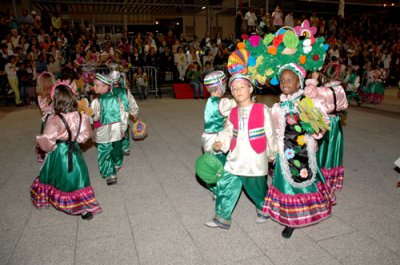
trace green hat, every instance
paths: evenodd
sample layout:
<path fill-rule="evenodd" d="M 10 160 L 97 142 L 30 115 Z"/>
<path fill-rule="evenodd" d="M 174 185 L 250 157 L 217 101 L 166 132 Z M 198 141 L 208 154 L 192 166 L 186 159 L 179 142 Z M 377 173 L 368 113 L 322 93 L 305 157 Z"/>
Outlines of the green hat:
<path fill-rule="evenodd" d="M 107 76 L 102 74 L 96 73 L 95 78 L 96 76 L 96 79 L 103 83 L 107 85 L 112 85 L 112 80 L 108 77 Z"/>
<path fill-rule="evenodd" d="M 215 183 L 224 176 L 224 167 L 221 161 L 214 155 L 206 153 L 199 157 L 196 161 L 196 174 L 207 184 L 213 184 Z"/>

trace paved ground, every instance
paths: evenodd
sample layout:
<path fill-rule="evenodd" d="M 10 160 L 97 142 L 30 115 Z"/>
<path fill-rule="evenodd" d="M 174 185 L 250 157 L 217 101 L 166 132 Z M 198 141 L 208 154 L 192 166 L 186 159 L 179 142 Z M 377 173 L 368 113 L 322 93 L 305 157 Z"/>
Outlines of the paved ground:
<path fill-rule="evenodd" d="M 131 156 L 126 158 L 124 167 L 120 172 L 118 185 L 108 187 L 100 177 L 97 168 L 95 147 L 89 145 L 85 153 L 96 195 L 104 210 L 91 221 L 83 221 L 80 217 L 69 216 L 52 209 L 37 210 L 31 205 L 29 188 L 39 170 L 34 153 L 34 137 L 39 130 L 39 112 L 35 109 L 0 109 L 0 147 L 1 153 L 0 174 L 0 264 L 139 264 L 143 265 L 208 264 L 222 265 L 315 264 L 400 264 L 400 189 L 394 188 L 400 175 L 395 171 L 393 161 L 400 156 L 400 102 L 394 91 L 388 91 L 385 104 L 373 106 L 350 107 L 345 128 L 345 180 L 344 189 L 338 193 L 338 204 L 334 207 L 332 217 L 318 225 L 296 230 L 290 241 L 282 238 L 280 225 L 272 221 L 262 224 L 256 224 L 254 207 L 243 193 L 234 213 L 231 230 L 209 229 L 203 224 L 213 216 L 214 203 L 209 194 L 197 181 L 194 174 L 194 161 L 201 154 L 200 139 L 202 128 L 202 113 L 205 101 L 199 100 L 150 99 L 139 103 L 143 120 L 149 124 L 150 134 L 146 141 L 133 143 Z M 263 97 L 260 101 L 273 102 L 274 97 Z"/>

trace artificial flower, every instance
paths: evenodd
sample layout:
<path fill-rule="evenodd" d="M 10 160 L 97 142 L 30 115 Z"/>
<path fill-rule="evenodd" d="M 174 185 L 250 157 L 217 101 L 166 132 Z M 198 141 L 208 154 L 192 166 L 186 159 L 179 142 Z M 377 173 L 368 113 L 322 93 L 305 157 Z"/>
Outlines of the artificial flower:
<path fill-rule="evenodd" d="M 285 150 L 285 155 L 287 159 L 292 159 L 295 155 L 295 151 L 293 149 L 289 148 Z"/>
<path fill-rule="evenodd" d="M 301 64 L 305 64 L 306 63 L 306 59 L 307 59 L 305 55 L 301 55 L 299 58 L 300 65 Z"/>
<path fill-rule="evenodd" d="M 260 43 L 261 39 L 260 36 L 256 35 L 252 35 L 249 39 L 250 44 L 254 47 L 257 47 Z"/>
<path fill-rule="evenodd" d="M 273 46 L 278 47 L 283 41 L 283 36 L 285 35 L 281 34 L 277 36 L 277 38 L 276 36 L 272 42 Z"/>
<path fill-rule="evenodd" d="M 318 109 L 314 107 L 314 105 L 312 101 L 309 97 L 305 97 L 305 98 L 299 101 L 298 103 L 298 107 L 300 111 L 300 116 L 301 124 L 303 129 L 310 133 L 320 133 L 318 132 L 329 130 L 330 128 L 325 122 L 323 119 L 322 114 Z M 313 132 L 311 132 L 310 127 L 312 128 Z"/>
<path fill-rule="evenodd" d="M 239 42 L 237 45 L 237 49 L 245 49 L 246 47 L 244 42 Z"/>
<path fill-rule="evenodd" d="M 302 168 L 300 171 L 300 177 L 304 179 L 306 179 L 308 176 L 308 170 L 306 168 Z"/>
<path fill-rule="evenodd" d="M 299 135 L 297 138 L 297 144 L 300 146 L 304 146 L 302 145 L 306 144 L 306 140 L 305 135 Z"/>
<path fill-rule="evenodd" d="M 294 125 L 298 123 L 299 119 L 297 115 L 292 115 L 288 114 L 286 117 L 286 122 L 290 125 Z"/>
<path fill-rule="evenodd" d="M 277 48 L 274 46 L 268 46 L 267 51 L 268 49 L 268 53 L 272 55 L 276 55 L 277 51 Z"/>

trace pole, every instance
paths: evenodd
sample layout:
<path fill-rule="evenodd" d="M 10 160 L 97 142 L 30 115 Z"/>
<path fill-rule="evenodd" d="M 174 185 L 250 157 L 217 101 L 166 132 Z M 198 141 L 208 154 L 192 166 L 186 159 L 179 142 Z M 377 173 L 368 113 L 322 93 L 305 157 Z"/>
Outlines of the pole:
<path fill-rule="evenodd" d="M 13 11 L 15 19 L 18 20 L 17 11 L 16 4 L 16 0 L 14 0 L 12 1 L 13 7 Z"/>

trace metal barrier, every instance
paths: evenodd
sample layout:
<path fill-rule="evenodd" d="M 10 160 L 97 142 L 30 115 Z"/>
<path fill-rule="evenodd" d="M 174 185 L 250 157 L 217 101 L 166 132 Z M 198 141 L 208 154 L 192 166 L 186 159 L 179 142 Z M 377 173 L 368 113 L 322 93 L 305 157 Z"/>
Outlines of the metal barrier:
<path fill-rule="evenodd" d="M 158 69 L 152 66 L 142 66 L 143 73 L 147 73 L 146 74 L 148 78 L 148 90 L 147 90 L 149 94 L 152 93 L 157 97 L 160 97 L 159 78 L 159 73 Z M 132 94 L 139 94 L 139 93 L 135 80 L 133 80 L 134 75 L 138 67 L 133 67 L 127 74 L 128 79 L 131 85 L 130 89 Z"/>
<path fill-rule="evenodd" d="M 157 68 L 150 66 L 142 66 L 143 73 L 147 73 L 146 74 L 148 78 L 148 91 L 149 95 L 151 93 L 155 95 L 156 97 L 160 97 L 159 78 L 159 72 Z M 125 72 L 125 74 L 129 82 L 130 88 L 132 94 L 139 94 L 139 93 L 135 80 L 133 80 L 134 75 L 138 67 L 134 67 L 129 70 L 129 71 Z M 110 71 L 109 67 L 104 66 L 94 67 L 94 72 L 107 75 Z"/>
<path fill-rule="evenodd" d="M 95 67 L 94 70 L 95 73 L 103 74 L 107 75 L 110 71 L 110 69 L 108 67 L 104 66 L 98 66 L 100 67 Z"/>

